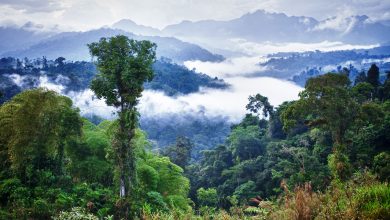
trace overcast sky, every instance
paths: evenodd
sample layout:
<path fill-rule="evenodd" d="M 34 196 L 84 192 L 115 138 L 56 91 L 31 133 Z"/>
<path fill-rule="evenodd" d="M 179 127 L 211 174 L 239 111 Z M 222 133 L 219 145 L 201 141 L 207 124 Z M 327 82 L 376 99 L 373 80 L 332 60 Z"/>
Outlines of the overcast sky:
<path fill-rule="evenodd" d="M 46 27 L 57 25 L 61 30 L 83 30 L 100 27 L 104 25 L 109 25 L 123 18 L 128 18 L 140 24 L 156 27 L 161 29 L 167 25 L 177 23 L 183 20 L 189 20 L 194 21 L 208 19 L 226 20 L 238 17 L 246 13 L 254 11 L 258 9 L 263 9 L 272 12 L 282 12 L 289 15 L 306 16 L 310 16 L 318 19 L 322 19 L 340 14 L 345 15 L 360 14 L 365 14 L 375 20 L 390 20 L 390 0 L 0 0 L 0 24 L 5 25 L 16 24 L 20 25 L 25 23 L 31 21 L 37 24 L 42 24 Z"/>

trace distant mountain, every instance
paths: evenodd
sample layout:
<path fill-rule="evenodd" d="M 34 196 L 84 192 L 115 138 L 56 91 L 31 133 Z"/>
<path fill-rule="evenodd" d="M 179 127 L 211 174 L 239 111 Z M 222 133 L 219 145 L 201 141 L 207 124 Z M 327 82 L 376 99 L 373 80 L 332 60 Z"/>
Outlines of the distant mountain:
<path fill-rule="evenodd" d="M 247 41 L 260 43 L 268 41 L 277 43 L 280 42 L 294 42 L 311 43 L 325 41 L 340 41 L 345 43 L 364 44 L 381 43 L 388 42 L 390 34 L 390 27 L 378 22 L 371 22 L 367 16 L 335 17 L 320 21 L 310 17 L 298 16 L 288 16 L 282 13 L 271 13 L 261 10 L 259 10 L 253 13 L 249 13 L 244 15 L 239 18 L 227 21 L 222 21 L 208 20 L 195 22 L 185 21 L 178 24 L 168 26 L 163 29 L 163 33 L 185 40 L 197 43 L 203 45 L 208 45 L 212 46 L 214 42 L 228 44 L 230 39 L 242 39 Z"/>
<path fill-rule="evenodd" d="M 158 36 L 162 34 L 160 30 L 158 29 L 142 25 L 137 24 L 131 20 L 127 19 L 123 19 L 113 24 L 111 27 L 115 29 L 119 29 L 136 34 L 140 35 L 149 36 Z"/>
<path fill-rule="evenodd" d="M 44 31 L 39 31 L 34 28 L 34 23 L 29 22 L 21 27 L 0 27 L 0 54 L 7 51 L 19 49 L 24 49 L 28 47 L 52 36 L 56 33 L 52 32 Z"/>
<path fill-rule="evenodd" d="M 66 32 L 58 34 L 45 40 L 31 46 L 26 49 L 0 53 L 0 56 L 8 56 L 21 58 L 26 57 L 35 58 L 45 56 L 49 59 L 55 59 L 60 56 L 64 57 L 68 60 L 90 60 L 91 58 L 88 51 L 87 44 L 93 42 L 97 41 L 102 37 L 109 37 L 121 34 L 137 40 L 149 40 L 157 44 L 157 57 L 166 57 L 180 63 L 187 60 L 220 61 L 224 59 L 221 55 L 213 54 L 206 50 L 194 44 L 187 43 L 171 37 L 145 36 L 136 35 L 122 30 L 106 28 L 102 28 L 100 29 L 83 32 Z"/>
<path fill-rule="evenodd" d="M 300 17 L 289 17 L 282 13 L 269 13 L 260 10 L 253 13 L 246 14 L 239 18 L 228 21 L 220 21 L 208 20 L 196 22 L 184 21 L 181 23 L 174 25 L 170 25 L 163 29 L 163 32 L 171 35 L 184 37 L 187 36 L 207 37 L 216 38 L 241 38 L 256 42 L 261 41 L 271 41 L 275 42 L 296 41 L 302 38 L 306 30 L 315 26 L 318 22 L 314 18 Z M 289 34 L 294 31 L 294 36 Z"/>

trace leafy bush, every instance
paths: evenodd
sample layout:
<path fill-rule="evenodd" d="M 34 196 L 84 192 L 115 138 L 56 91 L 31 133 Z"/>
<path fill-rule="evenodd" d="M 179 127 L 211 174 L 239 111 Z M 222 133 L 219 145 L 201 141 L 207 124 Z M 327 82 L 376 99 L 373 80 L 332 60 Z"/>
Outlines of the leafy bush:
<path fill-rule="evenodd" d="M 390 219 L 390 186 L 386 183 L 382 183 L 369 186 L 363 186 L 356 189 L 356 193 L 354 194 L 353 198 L 356 203 L 356 209 L 362 212 L 362 216 L 360 216 L 364 218 L 375 219 Z"/>
<path fill-rule="evenodd" d="M 52 215 L 52 209 L 50 204 L 45 199 L 41 199 L 39 198 L 33 201 L 32 210 L 31 216 L 32 216 L 38 219 L 49 219 Z"/>
<path fill-rule="evenodd" d="M 10 178 L 12 179 L 7 179 L 1 182 L 0 187 L 0 203 L 5 206 L 9 200 L 9 197 L 13 192 L 17 188 L 21 186 L 21 182 L 19 179 L 15 178 Z"/>
<path fill-rule="evenodd" d="M 69 209 L 73 206 L 75 202 L 73 197 L 65 193 L 61 192 L 58 196 L 54 203 L 57 210 L 65 210 Z"/>
<path fill-rule="evenodd" d="M 242 204 L 245 204 L 249 198 L 257 196 L 257 192 L 255 191 L 256 185 L 253 181 L 249 181 L 247 182 L 242 184 L 237 187 L 234 192 L 233 195 L 236 195 L 239 200 Z"/>
<path fill-rule="evenodd" d="M 205 206 L 209 206 L 214 207 L 217 205 L 218 201 L 218 196 L 217 191 L 215 188 L 203 189 L 205 188 L 201 188 L 197 190 L 197 198 L 200 205 Z"/>
<path fill-rule="evenodd" d="M 147 193 L 147 198 L 146 200 L 147 202 L 150 206 L 152 212 L 162 211 L 164 212 L 169 211 L 168 207 L 161 194 L 157 192 L 152 191 Z"/>
<path fill-rule="evenodd" d="M 390 154 L 387 152 L 382 152 L 374 157 L 373 168 L 376 173 L 377 173 L 379 178 L 384 181 L 389 181 L 390 179 L 390 162 L 389 164 L 390 158 Z"/>
<path fill-rule="evenodd" d="M 187 212 L 192 209 L 191 208 L 188 204 L 188 199 L 178 195 L 171 195 L 166 198 L 167 203 L 171 210 L 174 210 L 182 212 Z"/>

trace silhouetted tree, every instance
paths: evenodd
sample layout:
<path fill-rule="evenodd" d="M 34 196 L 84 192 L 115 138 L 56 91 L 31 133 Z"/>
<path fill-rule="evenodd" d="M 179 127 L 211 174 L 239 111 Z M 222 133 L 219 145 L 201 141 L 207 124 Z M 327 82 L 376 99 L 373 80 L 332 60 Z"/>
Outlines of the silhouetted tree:
<path fill-rule="evenodd" d="M 376 88 L 378 87 L 380 83 L 379 80 L 379 68 L 375 65 L 377 64 L 372 64 L 370 68 L 367 73 L 367 82 L 369 83 Z"/>

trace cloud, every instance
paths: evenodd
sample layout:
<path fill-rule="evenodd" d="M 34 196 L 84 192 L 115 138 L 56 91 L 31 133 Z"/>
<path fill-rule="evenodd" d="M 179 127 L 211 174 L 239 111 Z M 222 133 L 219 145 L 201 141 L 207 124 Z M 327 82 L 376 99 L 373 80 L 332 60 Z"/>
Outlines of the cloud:
<path fill-rule="evenodd" d="M 382 64 L 385 63 L 390 63 L 390 58 L 388 57 L 389 58 L 377 59 L 363 59 L 361 63 L 361 64 L 365 64 L 378 63 Z"/>
<path fill-rule="evenodd" d="M 172 115 L 190 115 L 194 117 L 218 118 L 223 117 L 230 122 L 239 122 L 246 113 L 245 105 L 249 96 L 259 93 L 268 97 L 271 103 L 276 106 L 285 101 L 293 100 L 298 98 L 298 94 L 302 88 L 288 81 L 280 80 L 268 77 L 257 77 L 253 78 L 241 77 L 232 77 L 225 80 L 233 86 L 227 90 L 223 90 L 206 88 L 202 88 L 200 92 L 191 94 L 172 97 L 166 96 L 163 92 L 150 90 L 144 91 L 139 103 L 138 108 L 141 115 L 145 118 L 162 118 Z M 69 97 L 73 100 L 73 104 L 80 109 L 80 113 L 85 116 L 97 115 L 107 119 L 111 119 L 116 117 L 116 109 L 105 104 L 104 100 L 97 99 L 92 91 L 88 89 L 78 92 L 73 91 L 66 93 L 64 86 L 51 82 L 45 77 L 40 77 L 38 86 L 47 88 Z M 12 76 L 17 80 L 20 78 Z"/>
<path fill-rule="evenodd" d="M 379 46 L 379 44 L 360 45 L 358 44 L 346 44 L 342 42 L 332 41 L 324 41 L 316 43 L 306 43 L 292 42 L 278 43 L 268 42 L 258 43 L 249 41 L 242 39 L 235 38 L 233 39 L 228 39 L 225 43 L 219 42 L 218 47 L 225 48 L 231 51 L 244 54 L 248 56 L 248 57 L 229 59 L 225 62 L 219 63 L 210 63 L 214 67 L 218 66 L 225 67 L 229 67 L 229 64 L 232 63 L 237 67 L 236 63 L 242 66 L 244 70 L 248 70 L 255 67 L 252 65 L 262 61 L 266 55 L 274 53 L 283 52 L 300 52 L 320 50 L 325 52 L 330 51 L 340 50 L 363 49 L 367 49 Z M 209 64 L 205 63 L 199 63 L 198 67 L 202 67 Z M 187 62 L 190 68 L 192 68 L 191 62 Z M 256 59 L 260 60 L 257 62 L 253 62 L 257 60 Z M 254 70 L 259 71 L 258 68 Z M 232 71 L 236 71 L 233 68 Z"/>
<path fill-rule="evenodd" d="M 256 77 L 252 78 L 237 76 L 224 79 L 233 86 L 226 90 L 205 88 L 201 88 L 200 92 L 191 94 L 172 97 L 166 95 L 162 92 L 150 90 L 144 91 L 139 104 L 138 108 L 142 117 L 149 118 L 147 117 L 163 118 L 170 115 L 190 115 L 194 117 L 218 118 L 222 117 L 231 122 L 237 122 L 242 119 L 246 112 L 245 107 L 249 95 L 253 95 L 259 93 L 268 97 L 271 103 L 276 106 L 285 101 L 297 99 L 298 95 L 302 88 L 290 82 L 267 77 Z M 69 97 L 73 100 L 73 104 L 80 109 L 81 114 L 85 116 L 97 115 L 109 119 L 116 118 L 116 109 L 105 104 L 104 100 L 97 99 L 92 91 L 88 89 L 78 92 L 72 91 L 66 93 L 66 88 L 59 83 L 66 81 L 66 77 L 58 76 L 56 80 L 50 81 L 47 76 L 40 76 L 36 85 L 38 87 L 44 87 Z M 22 76 L 15 74 L 8 76 L 18 85 L 23 86 L 27 76 Z M 222 70 L 221 73 L 226 73 Z"/>
<path fill-rule="evenodd" d="M 104 100 L 100 99 L 97 99 L 94 95 L 93 91 L 89 90 L 91 89 L 86 89 L 86 90 L 79 92 L 70 91 L 69 93 L 63 94 L 71 98 L 73 102 L 73 105 L 79 108 L 80 110 L 81 115 L 88 116 L 97 115 L 106 119 L 112 119 L 116 117 L 116 109 L 113 107 L 107 106 Z"/>
<path fill-rule="evenodd" d="M 50 82 L 47 76 L 40 76 L 39 78 L 39 82 L 38 87 L 43 87 L 61 94 L 64 91 L 65 87 L 63 85 L 59 84 L 57 84 Z"/>
<path fill-rule="evenodd" d="M 340 32 L 342 34 L 346 34 L 350 32 L 359 21 L 360 18 L 357 17 L 355 13 L 357 13 L 351 9 L 345 6 L 343 10 L 337 10 L 340 11 L 337 15 L 322 21 L 314 27 L 311 31 L 332 30 Z M 367 20 L 367 18 L 364 19 Z"/>
<path fill-rule="evenodd" d="M 271 103 L 276 106 L 285 101 L 298 99 L 298 94 L 302 88 L 290 82 L 267 77 L 245 78 L 247 77 L 234 77 L 227 80 L 233 86 L 228 90 L 223 90 L 203 88 L 200 92 L 174 97 L 166 96 L 163 92 L 150 90 L 145 90 L 140 100 L 138 107 L 139 112 L 143 118 L 162 118 L 174 115 L 190 115 L 194 117 L 218 118 L 223 117 L 230 122 L 239 122 L 245 114 L 247 112 L 245 108 L 249 95 L 253 95 L 259 93 L 268 97 Z M 80 107 L 81 114 L 86 116 L 97 115 L 106 118 L 111 119 L 116 117 L 115 108 L 107 106 L 104 101 L 96 98 L 91 90 L 88 89 L 80 92 L 71 92 L 64 94 L 72 99 L 75 106 Z"/>
<path fill-rule="evenodd" d="M 333 30 L 341 32 L 344 34 L 349 33 L 351 29 L 352 30 L 355 25 L 357 21 L 358 20 L 354 17 L 343 17 L 339 16 L 337 17 L 331 18 L 324 21 L 320 23 L 312 29 L 315 31 L 320 30 L 324 30 L 328 29 L 329 30 Z"/>
<path fill-rule="evenodd" d="M 241 57 L 229 58 L 221 62 L 213 62 L 191 61 L 187 61 L 183 63 L 187 68 L 191 69 L 195 68 L 199 72 L 207 74 L 213 77 L 217 77 L 222 78 L 234 76 L 249 76 L 255 73 L 266 71 L 267 69 L 266 67 L 258 65 L 261 61 L 262 62 L 268 61 L 266 60 L 268 59 L 260 56 L 256 56 L 252 57 Z"/>
<path fill-rule="evenodd" d="M 246 112 L 245 106 L 247 105 L 249 95 L 253 95 L 259 93 L 269 98 L 271 104 L 277 106 L 285 101 L 294 100 L 298 98 L 298 94 L 302 88 L 290 82 L 268 77 L 258 77 L 254 78 L 239 77 L 235 77 L 225 80 L 233 86 L 228 90 L 202 89 L 200 92 L 178 97 L 169 97 L 160 92 L 152 91 L 144 91 L 139 107 L 140 113 L 146 117 L 161 117 L 161 115 L 174 113 L 202 115 L 211 118 L 219 116 L 226 116 L 232 122 L 237 122 L 242 119 Z"/>
<path fill-rule="evenodd" d="M 26 13 L 49 12 L 61 10 L 65 9 L 65 5 L 62 1 L 54 0 L 41 0 L 37 1 L 31 0 L 2 0 L 0 4 L 1 5 L 9 6 L 11 8 L 18 10 L 20 10 Z"/>
<path fill-rule="evenodd" d="M 9 74 L 11 75 L 6 75 L 6 77 L 10 78 L 13 82 L 14 83 L 18 86 L 20 87 L 24 87 L 23 84 L 24 84 L 23 81 L 28 77 L 26 76 L 22 76 L 18 74 Z"/>
<path fill-rule="evenodd" d="M 94 28 L 110 24 L 124 18 L 129 18 L 140 24 L 161 28 L 167 25 L 187 20 L 195 21 L 208 19 L 221 20 L 228 20 L 236 18 L 246 13 L 261 9 L 273 12 L 282 12 L 289 15 L 304 16 L 310 16 L 319 19 L 323 19 L 337 15 L 345 11 L 349 11 L 355 14 L 365 14 L 369 16 L 374 20 L 384 20 L 383 16 L 390 11 L 390 1 L 378 0 L 347 0 L 343 1 L 337 0 L 313 0 L 309 1 L 305 0 L 294 0 L 294 7 L 291 7 L 291 0 L 199 0 L 195 1 L 191 0 L 167 0 L 163 1 L 147 0 L 140 1 L 136 0 L 112 0 L 108 1 L 94 0 L 11 0 L 3 0 L 0 2 L 1 24 L 5 20 L 14 20 L 17 24 L 24 23 L 30 20 L 36 23 L 41 23 L 45 25 L 49 25 L 59 24 L 64 28 L 82 30 Z"/>

